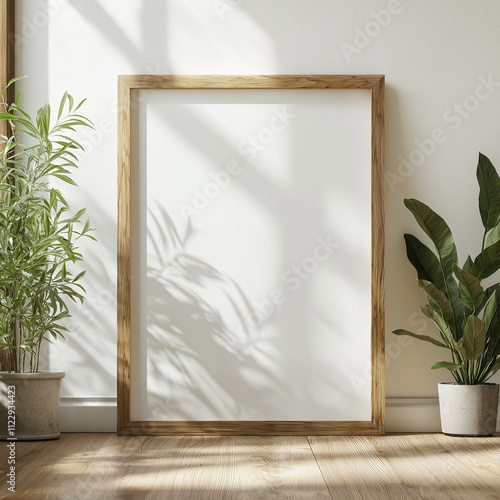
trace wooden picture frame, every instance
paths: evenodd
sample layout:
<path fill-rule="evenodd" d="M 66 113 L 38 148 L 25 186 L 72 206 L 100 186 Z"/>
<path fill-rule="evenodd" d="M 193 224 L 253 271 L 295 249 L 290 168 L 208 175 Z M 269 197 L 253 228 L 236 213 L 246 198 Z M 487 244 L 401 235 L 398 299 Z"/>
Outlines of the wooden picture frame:
<path fill-rule="evenodd" d="M 384 433 L 385 398 L 384 315 L 384 75 L 287 75 L 239 76 L 123 75 L 118 77 L 118 295 L 118 344 L 117 431 L 119 435 L 340 435 L 350 434 L 377 435 Z M 365 421 L 131 421 L 131 184 L 131 96 L 132 90 L 144 90 L 157 89 L 367 89 L 371 91 L 371 299 L 372 306 L 371 335 L 371 419 Z"/>

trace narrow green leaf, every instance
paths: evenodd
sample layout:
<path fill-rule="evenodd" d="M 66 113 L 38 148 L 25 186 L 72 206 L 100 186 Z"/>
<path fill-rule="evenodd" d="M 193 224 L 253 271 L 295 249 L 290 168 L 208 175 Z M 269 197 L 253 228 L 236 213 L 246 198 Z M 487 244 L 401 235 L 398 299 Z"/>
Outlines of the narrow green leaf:
<path fill-rule="evenodd" d="M 76 106 L 74 111 L 76 112 L 86 101 L 88 99 L 84 99 Z"/>
<path fill-rule="evenodd" d="M 474 276 L 462 270 L 455 264 L 453 266 L 453 271 L 460 283 L 459 288 L 459 294 L 465 306 L 469 309 L 474 311 L 479 310 L 480 306 L 482 306 L 484 298 L 484 291 L 478 279 Z"/>
<path fill-rule="evenodd" d="M 449 276 L 446 281 L 448 289 L 448 296 L 454 310 L 454 315 L 455 321 L 450 322 L 450 327 L 453 333 L 455 339 L 461 338 L 463 335 L 463 329 L 465 326 L 465 321 L 470 312 L 465 306 L 459 295 L 459 286 L 453 276 Z"/>
<path fill-rule="evenodd" d="M 453 318 L 454 314 L 452 306 L 445 294 L 438 289 L 436 287 L 433 283 L 425 280 L 418 280 L 417 282 L 419 287 L 423 289 L 430 304 L 435 311 L 439 313 L 444 320 L 447 321 Z"/>
<path fill-rule="evenodd" d="M 435 245 L 437 252 L 446 274 L 451 274 L 451 267 L 453 263 L 457 264 L 457 253 L 456 248 L 451 231 L 444 219 L 437 214 L 425 204 L 415 199 L 404 199 L 405 205 L 412 213 L 418 223 Z"/>
<path fill-rule="evenodd" d="M 64 109 L 64 106 L 66 102 L 68 94 L 69 93 L 65 92 L 62 97 L 60 103 L 57 119 L 59 121 Z"/>
<path fill-rule="evenodd" d="M 492 285 L 484 290 L 484 295 L 483 302 L 479 308 L 480 309 L 476 310 L 476 315 L 479 313 L 488 302 L 498 288 L 500 284 L 498 283 Z"/>
<path fill-rule="evenodd" d="M 465 360 L 470 361 L 475 360 L 483 354 L 485 346 L 486 336 L 485 328 L 483 322 L 478 317 L 471 315 L 467 320 L 463 338 L 464 358 Z"/>
<path fill-rule="evenodd" d="M 417 271 L 418 279 L 425 280 L 431 282 L 440 290 L 445 293 L 444 279 L 439 261 L 435 254 L 424 244 L 419 241 L 415 236 L 408 234 L 404 234 L 408 259 Z"/>
<path fill-rule="evenodd" d="M 6 87 L 8 87 L 13 83 L 22 79 L 26 78 L 26 76 L 22 76 L 20 77 L 16 77 L 9 80 L 9 82 L 8 82 Z"/>
<path fill-rule="evenodd" d="M 489 378 L 496 374 L 500 369 L 500 358 L 499 360 L 498 358 L 489 371 L 489 373 L 488 378 Z"/>
<path fill-rule="evenodd" d="M 498 223 L 487 236 L 486 241 L 486 247 L 490 246 L 499 241 L 500 241 L 500 223 Z"/>
<path fill-rule="evenodd" d="M 479 157 L 477 169 L 477 177 L 480 189 L 479 198 L 479 209 L 484 228 L 488 231 L 497 225 L 500 215 L 500 179 L 495 168 L 489 159 L 484 155 L 479 152 Z"/>
<path fill-rule="evenodd" d="M 434 344 L 434 345 L 448 349 L 448 347 L 443 343 L 429 336 L 417 334 L 408 331 L 403 329 L 398 329 L 391 332 L 394 334 L 400 336 L 409 336 L 424 341 Z"/>
<path fill-rule="evenodd" d="M 87 271 L 83 271 L 81 272 L 73 279 L 73 283 L 77 282 L 79 280 L 84 276 L 85 276 L 86 272 Z"/>
<path fill-rule="evenodd" d="M 465 358 L 466 354 L 465 349 L 463 345 L 463 340 L 464 340 L 463 338 L 456 342 L 454 346 L 456 352 L 457 352 L 463 357 L 461 358 Z"/>
<path fill-rule="evenodd" d="M 434 370 L 442 368 L 448 369 L 450 371 L 455 371 L 463 367 L 465 365 L 461 364 L 456 364 L 451 362 L 445 361 L 440 361 L 442 362 L 437 362 L 432 365 L 431 370 Z"/>
<path fill-rule="evenodd" d="M 483 318 L 483 323 L 485 327 L 486 331 L 489 331 L 490 325 L 494 319 L 496 315 L 500 315 L 500 289 L 497 289 L 490 299 L 487 303 L 484 311 Z"/>
<path fill-rule="evenodd" d="M 77 185 L 75 181 L 69 177 L 65 175 L 61 174 L 54 174 L 53 173 L 54 177 L 58 178 L 63 181 L 72 185 Z"/>
<path fill-rule="evenodd" d="M 86 208 L 83 208 L 76 213 L 72 219 L 76 222 L 80 220 L 83 215 L 85 214 L 86 210 Z"/>
<path fill-rule="evenodd" d="M 420 307 L 421 310 L 425 316 L 433 321 L 436 326 L 440 332 L 442 338 L 447 345 L 453 345 L 455 340 L 451 337 L 448 324 L 441 315 L 436 312 L 429 304 L 427 304 Z"/>
<path fill-rule="evenodd" d="M 471 270 L 473 262 L 470 256 L 469 254 L 462 268 L 465 272 L 471 273 Z"/>
<path fill-rule="evenodd" d="M 471 272 L 480 281 L 494 274 L 500 267 L 500 240 L 492 245 L 487 247 L 477 256 L 472 265 Z"/>
<path fill-rule="evenodd" d="M 486 331 L 486 336 L 488 343 L 488 345 L 486 357 L 491 359 L 500 354 L 500 288 L 498 288 L 487 304 L 483 316 L 483 321 Z"/>

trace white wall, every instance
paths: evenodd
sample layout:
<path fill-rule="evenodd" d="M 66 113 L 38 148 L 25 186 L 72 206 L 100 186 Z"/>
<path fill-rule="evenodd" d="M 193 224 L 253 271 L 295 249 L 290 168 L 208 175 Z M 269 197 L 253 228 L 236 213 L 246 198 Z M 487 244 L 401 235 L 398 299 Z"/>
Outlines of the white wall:
<path fill-rule="evenodd" d="M 498 140 L 500 125 L 500 84 L 498 24 L 500 5 L 496 0 L 377 1 L 285 0 L 199 0 L 183 1 L 97 0 L 17 0 L 16 74 L 30 76 L 23 84 L 23 103 L 32 109 L 47 99 L 55 103 L 66 89 L 78 98 L 89 98 L 85 110 L 98 127 L 88 138 L 88 153 L 76 177 L 81 189 L 69 193 L 74 206 L 87 206 L 100 243 L 86 243 L 89 300 L 85 309 L 75 308 L 69 339 L 56 345 L 49 355 L 49 366 L 68 372 L 63 384 L 62 430 L 113 430 L 114 424 L 116 353 L 116 75 L 136 73 L 211 74 L 277 74 L 282 73 L 385 74 L 387 87 L 386 118 L 387 169 L 386 224 L 387 282 L 387 431 L 439 430 L 436 382 L 450 379 L 447 373 L 429 371 L 430 364 L 441 359 L 442 352 L 417 342 L 404 346 L 390 333 L 395 327 L 430 332 L 432 327 L 421 321 L 418 306 L 424 299 L 415 284 L 415 274 L 405 256 L 403 237 L 405 230 L 422 235 L 403 206 L 403 197 L 420 198 L 445 217 L 455 234 L 461 260 L 479 249 L 481 232 L 475 175 L 478 150 L 500 167 Z M 441 140 L 439 144 L 429 142 L 433 135 Z M 416 153 L 419 141 L 425 153 Z M 407 159 L 419 165 L 404 164 Z"/>

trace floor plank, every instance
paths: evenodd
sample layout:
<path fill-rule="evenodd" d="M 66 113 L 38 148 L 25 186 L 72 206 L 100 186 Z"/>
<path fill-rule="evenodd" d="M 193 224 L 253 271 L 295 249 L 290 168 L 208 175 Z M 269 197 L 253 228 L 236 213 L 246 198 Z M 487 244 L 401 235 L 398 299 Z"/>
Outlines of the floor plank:
<path fill-rule="evenodd" d="M 218 499 L 271 499 L 275 498 L 292 499 L 331 499 L 320 472 L 316 466 L 311 450 L 305 437 L 248 437 L 212 437 L 184 438 L 169 447 L 170 456 L 177 457 L 175 461 L 169 460 L 169 464 L 178 466 L 169 470 L 161 469 L 157 475 L 151 491 L 146 497 L 147 500 L 158 500 L 163 498 Z"/>
<path fill-rule="evenodd" d="M 461 500 L 500 499 L 500 438 L 467 438 L 451 437 L 438 434 L 427 435 L 391 435 L 380 437 L 343 437 L 339 438 L 319 437 L 310 438 L 311 446 L 333 499 L 438 499 Z"/>
<path fill-rule="evenodd" d="M 142 499 L 149 500 L 172 499 L 194 500 L 313 499 L 357 499 L 422 499 L 484 500 L 500 498 L 500 437 L 484 438 L 458 438 L 435 434 L 395 435 L 376 437 L 309 437 L 295 436 L 159 437 L 145 436 L 119 437 L 113 434 L 64 434 L 58 441 L 18 442 L 16 446 L 17 493 L 12 495 L 7 489 L 6 478 L 7 457 L 5 444 L 1 445 L 0 462 L 0 498 L 54 500 Z"/>

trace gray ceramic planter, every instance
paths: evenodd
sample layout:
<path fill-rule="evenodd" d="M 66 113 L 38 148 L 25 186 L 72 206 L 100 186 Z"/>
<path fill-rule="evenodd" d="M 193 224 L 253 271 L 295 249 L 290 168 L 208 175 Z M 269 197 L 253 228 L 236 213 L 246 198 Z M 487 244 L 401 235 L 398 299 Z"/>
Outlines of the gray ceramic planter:
<path fill-rule="evenodd" d="M 449 435 L 466 436 L 488 436 L 496 432 L 499 390 L 499 385 L 495 384 L 469 385 L 459 385 L 455 383 L 439 383 L 438 387 L 442 432 Z"/>
<path fill-rule="evenodd" d="M 19 440 L 39 440 L 56 439 L 60 437 L 59 426 L 60 381 L 66 374 L 63 372 L 14 373 L 10 372 L 0 372 L 0 439 L 4 440 L 15 437 Z M 15 419 L 15 426 L 12 417 L 8 411 L 12 401 L 9 397 L 14 393 Z"/>

